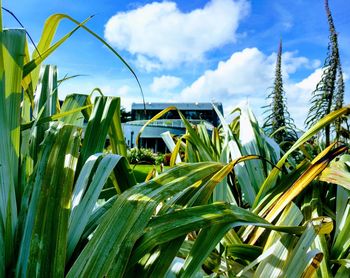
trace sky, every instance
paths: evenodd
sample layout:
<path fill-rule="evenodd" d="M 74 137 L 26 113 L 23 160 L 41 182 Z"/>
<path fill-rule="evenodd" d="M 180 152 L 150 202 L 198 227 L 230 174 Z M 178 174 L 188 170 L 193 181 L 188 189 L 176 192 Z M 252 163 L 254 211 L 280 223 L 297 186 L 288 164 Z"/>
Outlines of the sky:
<path fill-rule="evenodd" d="M 265 108 L 261 108 L 269 103 L 267 97 L 273 84 L 277 50 L 280 39 L 283 43 L 282 70 L 288 110 L 299 128 L 303 129 L 311 95 L 322 74 L 322 66 L 327 55 L 328 35 L 328 27 L 323 0 L 216 0 L 204 1 L 200 0 L 186 1 L 122 1 L 102 0 L 98 1 L 70 0 L 2 0 L 2 5 L 13 12 L 25 27 L 35 42 L 38 42 L 46 19 L 51 15 L 57 13 L 66 13 L 80 22 L 92 15 L 95 15 L 86 25 L 106 40 L 131 66 L 140 80 L 144 93 L 146 102 L 222 102 L 227 116 L 238 104 L 248 102 L 261 124 L 263 121 Z M 65 82 L 59 87 L 60 99 L 71 93 L 81 93 L 88 94 L 96 87 L 100 88 L 105 95 L 120 96 L 124 107 L 129 109 L 132 102 L 141 102 L 142 98 L 135 79 L 125 66 L 103 45 L 84 30 L 79 30 L 45 62 L 57 65 L 60 77 L 80 74 L 81 76 Z M 348 93 L 350 70 L 350 0 L 328 0 L 338 34 L 341 60 L 346 81 L 345 103 L 350 103 L 350 97 Z M 76 26 L 65 19 L 60 25 L 55 36 L 56 41 Z M 16 21 L 8 15 L 4 14 L 3 27 L 18 27 Z"/>

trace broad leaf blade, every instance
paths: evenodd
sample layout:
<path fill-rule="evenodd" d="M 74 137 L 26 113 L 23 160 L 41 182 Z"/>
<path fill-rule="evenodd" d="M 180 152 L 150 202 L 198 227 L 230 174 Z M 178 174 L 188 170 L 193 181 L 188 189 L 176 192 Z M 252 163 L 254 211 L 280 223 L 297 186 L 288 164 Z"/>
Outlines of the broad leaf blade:
<path fill-rule="evenodd" d="M 17 276 L 63 276 L 65 267 L 68 223 L 71 193 L 78 153 L 80 138 L 79 131 L 74 126 L 58 126 L 51 127 L 45 139 L 39 162 L 35 171 L 36 175 L 32 182 L 33 193 L 30 202 L 22 240 L 16 273 Z"/>
<path fill-rule="evenodd" d="M 14 248 L 14 238 L 17 221 L 17 208 L 15 191 L 20 191 L 20 184 L 18 179 L 20 159 L 20 114 L 22 69 L 24 60 L 26 35 L 24 30 L 13 29 L 15 30 L 2 30 L 0 34 L 1 49 L 0 58 L 1 63 L 0 76 L 0 154 L 0 209 L 2 230 L 0 236 L 4 236 L 1 240 L 4 245 L 1 252 L 5 252 L 1 255 L 6 259 L 5 265 L 9 265 L 13 258 Z"/>

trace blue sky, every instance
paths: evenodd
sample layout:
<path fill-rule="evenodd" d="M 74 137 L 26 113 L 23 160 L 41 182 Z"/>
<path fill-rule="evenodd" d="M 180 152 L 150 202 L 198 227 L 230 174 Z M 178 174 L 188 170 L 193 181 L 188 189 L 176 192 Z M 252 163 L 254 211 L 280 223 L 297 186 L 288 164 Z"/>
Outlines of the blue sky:
<path fill-rule="evenodd" d="M 297 125 L 302 129 L 311 93 L 320 77 L 322 65 L 326 56 L 328 40 L 328 27 L 322 0 L 264 0 L 158 1 L 118 1 L 104 0 L 100 1 L 64 0 L 43 1 L 35 0 L 3 0 L 1 4 L 16 14 L 36 42 L 39 40 L 42 28 L 46 18 L 54 13 L 65 13 L 80 21 L 91 15 L 96 16 L 86 25 L 103 37 L 126 59 L 136 72 L 142 84 L 147 102 L 196 101 L 222 101 L 226 113 L 233 109 L 239 102 L 248 101 L 260 121 L 263 119 L 261 107 L 267 104 L 265 97 L 270 91 L 273 81 L 275 58 L 279 40 L 283 39 L 283 66 L 285 90 L 287 94 L 288 108 Z M 48 59 L 46 63 L 57 64 L 60 76 L 80 74 L 87 75 L 66 82 L 58 89 L 61 98 L 70 93 L 90 93 L 93 88 L 98 87 L 107 95 L 113 95 L 122 97 L 122 104 L 128 108 L 132 102 L 140 102 L 141 98 L 136 82 L 126 68 L 102 45 L 83 30 L 79 30 L 55 53 Z M 348 0 L 329 0 L 339 38 L 340 52 L 346 79 L 350 74 L 350 4 Z M 67 21 L 61 24 L 57 33 L 57 39 L 75 26 Z M 12 18 L 4 14 L 4 27 L 14 27 L 18 26 Z M 346 103 L 350 100 L 347 94 Z"/>

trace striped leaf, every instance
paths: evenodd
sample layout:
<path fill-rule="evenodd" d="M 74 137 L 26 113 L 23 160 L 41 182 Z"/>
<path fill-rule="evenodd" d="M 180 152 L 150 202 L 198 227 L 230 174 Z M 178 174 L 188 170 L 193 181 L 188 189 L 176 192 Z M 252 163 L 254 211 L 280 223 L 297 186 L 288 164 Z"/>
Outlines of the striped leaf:
<path fill-rule="evenodd" d="M 292 250 L 296 240 L 296 238 L 291 235 L 278 233 L 274 231 L 270 233 L 268 238 L 264 246 L 264 252 L 271 249 L 271 255 L 267 256 L 267 258 L 263 252 L 262 256 L 265 256 L 265 259 L 261 261 L 261 262 L 257 268 L 255 274 L 256 277 L 277 277 L 282 275 L 282 270 L 285 264 L 285 260 L 281 260 L 281 258 L 286 258 Z M 283 212 L 276 225 L 295 226 L 300 224 L 303 218 L 302 213 L 294 203 L 290 203 Z"/>
<path fill-rule="evenodd" d="M 68 273 L 68 277 L 76 277 L 87 274 L 97 277 L 120 275 L 124 273 L 132 248 L 136 241 L 141 235 L 155 209 L 160 202 L 183 190 L 197 181 L 212 175 L 223 166 L 217 163 L 201 163 L 199 164 L 185 164 L 178 166 L 146 183 L 137 185 L 121 194 L 106 215 L 89 242 L 73 265 Z"/>
<path fill-rule="evenodd" d="M 13 259 L 14 247 L 14 236 L 17 223 L 17 208 L 15 191 L 20 191 L 20 184 L 18 179 L 20 159 L 20 114 L 21 93 L 22 67 L 24 62 L 25 44 L 25 31 L 16 29 L 10 30 L 5 29 L 0 32 L 0 114 L 0 166 L 0 218 L 2 227 L 0 234 L 2 244 L 0 253 L 0 257 L 6 259 L 0 265 L 9 265 Z"/>
<path fill-rule="evenodd" d="M 120 99 L 118 96 L 116 99 L 115 97 L 116 106 L 109 129 L 108 133 L 111 146 L 112 150 L 113 153 L 118 154 L 119 154 L 126 157 L 127 155 L 126 145 L 124 136 L 121 124 Z"/>
<path fill-rule="evenodd" d="M 33 112 L 33 118 L 37 121 L 44 117 L 49 117 L 56 114 L 56 104 L 58 100 L 57 81 L 57 68 L 54 66 L 47 65 L 42 67 L 39 77 L 39 81 L 35 95 L 35 99 L 34 100 L 35 104 Z M 31 149 L 31 156 L 35 165 L 39 152 L 39 146 L 42 142 L 45 135 L 45 131 L 49 128 L 49 123 L 44 123 L 40 125 L 36 125 L 33 129 L 32 128 L 29 148 Z"/>
<path fill-rule="evenodd" d="M 83 127 L 84 119 L 88 120 L 90 116 L 92 111 L 92 107 L 90 98 L 88 95 L 77 94 L 73 94 L 67 96 L 64 101 L 61 108 L 61 113 L 68 112 L 89 105 L 91 105 L 91 107 L 81 110 L 81 113 L 76 113 L 68 115 L 62 118 L 61 121 L 65 122 L 65 123 Z"/>
<path fill-rule="evenodd" d="M 323 118 L 313 126 L 298 139 L 295 143 L 283 156 L 279 161 L 274 169 L 270 173 L 266 180 L 264 182 L 260 189 L 253 207 L 257 207 L 263 196 L 274 186 L 280 171 L 280 170 L 287 160 L 290 155 L 311 138 L 316 134 L 323 128 L 336 120 L 344 115 L 349 114 L 350 106 L 346 106 L 336 111 L 332 112 Z"/>
<path fill-rule="evenodd" d="M 76 167 L 80 137 L 78 129 L 72 126 L 67 126 L 55 125 L 50 128 L 44 141 L 43 148 L 40 154 L 40 161 L 36 167 L 35 174 L 29 186 L 32 190 L 22 239 L 17 263 L 16 276 L 22 277 L 27 276 L 33 276 L 48 277 L 46 276 L 62 277 L 64 273 L 66 256 L 68 221 L 71 202 L 70 198 L 74 179 L 74 173 Z"/>
<path fill-rule="evenodd" d="M 72 197 L 72 209 L 69 220 L 68 243 L 68 248 L 67 252 L 68 259 L 73 252 L 79 240 L 85 229 L 103 187 L 106 183 L 109 176 L 111 175 L 112 171 L 115 171 L 121 188 L 129 188 L 135 185 L 136 181 L 132 173 L 125 171 L 129 166 L 125 158 L 118 155 L 114 155 L 110 154 L 106 155 L 100 154 L 96 154 L 91 156 L 84 165 L 75 185 Z"/>
<path fill-rule="evenodd" d="M 102 152 L 105 145 L 108 131 L 111 127 L 116 111 L 118 109 L 119 99 L 112 97 L 97 97 L 95 100 L 93 110 L 90 117 L 85 130 L 83 144 L 81 149 L 79 158 L 78 163 L 78 173 L 79 173 L 84 164 L 90 156 L 96 153 Z"/>
<path fill-rule="evenodd" d="M 265 218 L 268 221 L 273 221 L 291 201 L 296 197 L 325 169 L 330 161 L 347 150 L 347 147 L 341 146 L 332 150 L 333 145 L 331 145 L 315 158 L 315 160 L 313 163 L 300 177 L 278 200 L 269 211 L 269 212 Z M 262 229 L 258 229 L 250 241 L 251 244 L 255 243 L 258 238 L 259 238 L 263 231 Z"/>

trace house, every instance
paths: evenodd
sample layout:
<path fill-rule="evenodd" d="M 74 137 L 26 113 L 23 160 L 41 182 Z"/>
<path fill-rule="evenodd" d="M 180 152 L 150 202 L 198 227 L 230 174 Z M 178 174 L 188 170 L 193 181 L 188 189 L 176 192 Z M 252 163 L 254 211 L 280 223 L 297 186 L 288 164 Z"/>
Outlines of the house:
<path fill-rule="evenodd" d="M 140 130 L 147 121 L 166 108 L 170 106 L 175 106 L 192 124 L 204 123 L 207 127 L 209 131 L 219 124 L 219 119 L 213 107 L 213 103 L 146 103 L 145 105 L 142 103 L 133 103 L 131 109 L 131 121 L 127 122 L 122 125 L 126 143 L 131 148 L 136 146 L 136 138 Z M 149 148 L 156 152 L 167 152 L 166 146 L 162 139 L 161 134 L 167 131 L 174 135 L 180 135 L 184 134 L 186 129 L 176 110 L 172 110 L 167 113 L 160 119 L 155 121 L 147 126 L 141 135 L 139 143 L 141 147 Z M 215 103 L 215 105 L 222 114 L 223 112 L 223 108 L 221 103 Z"/>

